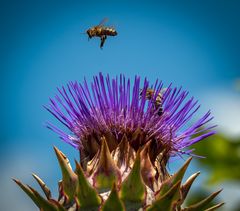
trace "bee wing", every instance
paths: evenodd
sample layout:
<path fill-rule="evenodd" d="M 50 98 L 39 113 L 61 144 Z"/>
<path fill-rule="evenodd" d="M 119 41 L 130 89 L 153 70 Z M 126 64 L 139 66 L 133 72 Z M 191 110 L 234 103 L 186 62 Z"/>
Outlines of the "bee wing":
<path fill-rule="evenodd" d="M 103 26 L 109 19 L 108 18 L 104 18 L 99 24 L 98 26 Z"/>

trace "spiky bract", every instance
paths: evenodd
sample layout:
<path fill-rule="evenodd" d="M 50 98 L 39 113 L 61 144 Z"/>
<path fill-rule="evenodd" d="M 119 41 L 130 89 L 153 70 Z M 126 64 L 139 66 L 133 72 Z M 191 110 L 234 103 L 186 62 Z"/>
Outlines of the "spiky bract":
<path fill-rule="evenodd" d="M 141 85 L 140 77 L 136 77 L 132 87 L 129 80 L 120 74 L 120 78 L 110 79 L 108 75 L 105 79 L 101 73 L 91 83 L 90 89 L 85 79 L 83 85 L 76 82 L 70 82 L 66 88 L 58 89 L 59 93 L 46 108 L 62 123 L 70 130 L 71 134 L 66 133 L 48 122 L 48 127 L 59 134 L 63 140 L 80 150 L 80 164 L 76 161 L 76 171 L 72 170 L 65 155 L 55 148 L 56 153 L 63 175 L 62 180 L 59 184 L 59 200 L 52 199 L 49 189 L 45 185 L 38 177 L 34 176 L 44 191 L 46 198 L 44 198 L 32 188 L 24 185 L 16 180 L 19 185 L 31 198 L 40 209 L 45 211 L 50 210 L 68 211 L 77 210 L 101 210 L 105 211 L 112 210 L 117 211 L 125 210 L 129 211 L 138 210 L 162 210 L 166 211 L 171 210 L 177 211 L 184 210 L 211 210 L 221 206 L 221 203 L 209 209 L 209 203 L 219 192 L 213 194 L 199 203 L 186 208 L 181 207 L 194 180 L 199 173 L 193 175 L 182 185 L 183 176 L 190 162 L 190 158 L 176 174 L 170 176 L 166 167 L 169 157 L 184 154 L 191 154 L 192 149 L 186 149 L 191 145 L 214 133 L 210 127 L 200 128 L 212 119 L 209 112 L 189 127 L 188 123 L 199 107 L 193 98 L 186 100 L 188 93 L 180 88 L 173 88 L 169 86 L 163 91 L 163 83 L 156 81 L 152 87 L 146 79 Z M 149 93 L 149 87 L 154 91 Z"/>
<path fill-rule="evenodd" d="M 133 211 L 137 210 L 156 211 L 206 211 L 215 210 L 223 205 L 223 203 L 212 205 L 209 204 L 220 192 L 219 190 L 208 197 L 194 204 L 187 207 L 182 207 L 191 186 L 199 173 L 193 174 L 184 184 L 182 181 L 186 170 L 192 158 L 187 160 L 185 164 L 177 172 L 160 183 L 152 175 L 145 172 L 147 160 L 145 149 L 140 150 L 131 157 L 133 162 L 130 166 L 129 171 L 121 171 L 123 164 L 119 165 L 118 162 L 121 156 L 113 153 L 111 155 L 105 139 L 102 139 L 101 149 L 94 159 L 89 163 L 86 171 L 83 170 L 80 164 L 76 161 L 76 169 L 73 171 L 66 156 L 55 147 L 55 151 L 62 171 L 62 179 L 59 183 L 59 197 L 57 201 L 51 197 L 51 193 L 45 183 L 37 176 L 33 175 L 43 190 L 45 197 L 41 196 L 36 190 L 31 187 L 24 185 L 19 180 L 14 180 L 30 197 L 41 211 L 88 211 L 92 210 L 109 211 Z"/>

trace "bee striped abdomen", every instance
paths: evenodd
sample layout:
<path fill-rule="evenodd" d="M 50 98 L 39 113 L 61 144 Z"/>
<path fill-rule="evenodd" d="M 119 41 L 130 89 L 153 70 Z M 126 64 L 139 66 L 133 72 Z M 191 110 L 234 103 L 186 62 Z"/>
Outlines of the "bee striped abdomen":
<path fill-rule="evenodd" d="M 155 107 L 158 111 L 158 115 L 161 116 L 163 112 L 163 108 L 162 103 L 163 97 L 161 93 L 160 92 L 156 98 L 155 105 Z"/>
<path fill-rule="evenodd" d="M 117 34 L 116 30 L 112 28 L 107 28 L 109 27 L 103 29 L 103 35 L 112 36 L 116 36 Z"/>

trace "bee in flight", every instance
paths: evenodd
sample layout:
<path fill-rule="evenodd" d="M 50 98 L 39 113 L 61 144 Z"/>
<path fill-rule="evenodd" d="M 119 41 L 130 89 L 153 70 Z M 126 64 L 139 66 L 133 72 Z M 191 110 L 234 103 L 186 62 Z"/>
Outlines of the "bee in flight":
<path fill-rule="evenodd" d="M 105 42 L 105 41 L 107 38 L 107 36 L 115 36 L 117 35 L 117 31 L 112 27 L 107 27 L 103 25 L 109 20 L 106 18 L 102 20 L 99 25 L 95 26 L 92 27 L 87 30 L 86 33 L 88 34 L 88 38 L 91 39 L 93 37 L 100 37 L 101 41 L 100 46 L 101 50 L 103 46 Z"/>
<path fill-rule="evenodd" d="M 153 101 L 153 98 L 155 94 L 155 90 L 150 88 L 149 87 L 146 91 L 145 97 L 147 100 L 151 100 L 154 105 L 156 111 L 157 110 L 158 110 L 158 114 L 160 117 L 163 113 L 162 100 L 163 102 L 163 94 L 165 90 L 166 89 L 162 89 L 161 92 L 160 90 L 157 96 L 156 97 L 155 101 Z M 140 98 L 142 98 L 143 92 L 142 88 L 140 91 Z"/>

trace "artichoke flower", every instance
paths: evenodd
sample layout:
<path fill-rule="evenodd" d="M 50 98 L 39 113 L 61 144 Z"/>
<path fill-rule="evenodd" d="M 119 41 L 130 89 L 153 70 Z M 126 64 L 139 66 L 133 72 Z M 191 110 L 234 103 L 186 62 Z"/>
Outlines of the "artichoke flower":
<path fill-rule="evenodd" d="M 213 119 L 209 111 L 192 124 L 188 124 L 199 108 L 198 102 L 193 98 L 187 99 L 188 93 L 180 88 L 164 87 L 162 82 L 157 81 L 151 86 L 146 78 L 143 82 L 136 76 L 132 87 L 130 81 L 124 75 L 111 79 L 108 75 L 104 77 L 101 73 L 93 78 L 93 82 L 89 85 L 85 79 L 83 83 L 71 82 L 66 86 L 58 89 L 58 95 L 50 99 L 50 104 L 45 108 L 60 121 L 68 129 L 68 133 L 47 121 L 47 127 L 57 133 L 63 141 L 71 145 L 80 152 L 80 161 L 75 161 L 76 168 L 73 170 L 66 156 L 58 148 L 54 148 L 62 173 L 62 179 L 59 183 L 59 199 L 53 199 L 50 190 L 46 185 L 37 175 L 33 175 L 43 190 L 45 197 L 41 195 L 33 188 L 23 184 L 18 180 L 14 180 L 30 197 L 40 210 L 48 211 L 52 210 L 56 211 L 93 210 L 113 211 L 131 210 L 166 211 L 170 210 L 177 211 L 182 210 L 186 211 L 215 210 L 223 205 L 223 202 L 213 206 L 209 204 L 219 194 L 221 190 L 214 193 L 208 197 L 192 205 L 185 207 L 184 203 L 193 182 L 199 174 L 198 172 L 189 177 L 186 182 L 182 181 L 187 168 L 193 156 L 196 156 L 190 146 L 214 134 L 214 125 L 205 126 Z M 189 159 L 185 163 L 175 174 L 170 175 L 166 166 L 172 157 L 182 157 L 182 155 L 190 155 Z"/>

